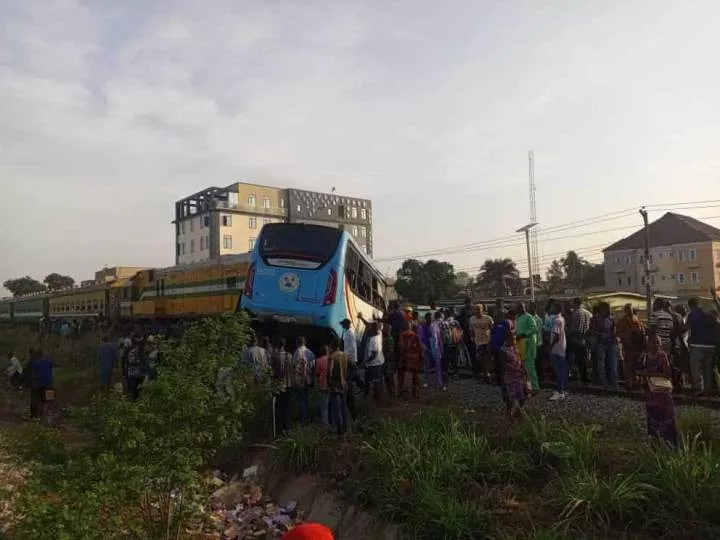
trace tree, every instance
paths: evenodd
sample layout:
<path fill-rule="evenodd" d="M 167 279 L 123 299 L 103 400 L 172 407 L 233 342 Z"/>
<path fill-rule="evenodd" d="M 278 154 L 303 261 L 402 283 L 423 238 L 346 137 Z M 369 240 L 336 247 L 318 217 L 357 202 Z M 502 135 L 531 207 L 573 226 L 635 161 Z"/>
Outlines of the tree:
<path fill-rule="evenodd" d="M 588 263 L 585 272 L 583 283 L 583 288 L 601 287 L 605 287 L 605 268 L 603 263 L 597 264 Z"/>
<path fill-rule="evenodd" d="M 562 263 L 557 260 L 553 260 L 548 269 L 546 275 L 546 282 L 545 289 L 548 294 L 556 294 L 563 291 L 564 286 L 565 274 Z"/>
<path fill-rule="evenodd" d="M 516 288 L 519 281 L 519 272 L 515 262 L 509 258 L 501 259 L 489 259 L 484 262 L 481 268 L 476 281 L 480 286 L 492 291 L 499 297 L 505 296 L 509 290 Z"/>
<path fill-rule="evenodd" d="M 565 281 L 567 286 L 574 288 L 582 288 L 587 267 L 589 263 L 580 257 L 576 252 L 571 250 L 567 252 L 566 256 L 560 260 L 560 264 L 561 264 L 565 274 Z"/>
<path fill-rule="evenodd" d="M 56 273 L 51 273 L 46 276 L 43 281 L 46 285 L 48 290 L 53 291 L 74 287 L 75 282 L 74 278 Z"/>
<path fill-rule="evenodd" d="M 46 286 L 40 282 L 29 276 L 24 276 L 24 277 L 13 279 L 9 279 L 3 282 L 3 287 L 7 289 L 14 297 L 18 297 L 30 294 L 42 292 L 46 291 Z"/>
<path fill-rule="evenodd" d="M 395 289 L 401 297 L 414 303 L 427 304 L 445 298 L 451 297 L 457 292 L 456 278 L 453 265 L 449 263 L 435 260 L 424 262 L 414 259 L 405 260 L 397 272 L 396 277 Z"/>

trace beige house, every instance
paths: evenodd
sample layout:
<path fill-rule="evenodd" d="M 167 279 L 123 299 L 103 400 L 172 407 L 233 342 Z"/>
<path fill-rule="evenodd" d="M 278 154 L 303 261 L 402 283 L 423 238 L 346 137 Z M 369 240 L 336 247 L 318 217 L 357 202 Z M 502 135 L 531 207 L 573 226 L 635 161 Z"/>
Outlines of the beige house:
<path fill-rule="evenodd" d="M 368 200 L 340 196 L 333 193 L 323 193 L 238 182 L 224 188 L 210 187 L 175 203 L 176 255 L 176 264 L 192 263 L 222 255 L 245 253 L 252 250 L 262 227 L 266 224 L 277 222 L 293 222 L 314 223 L 341 228 L 349 232 L 366 252 L 372 254 L 372 225 L 371 204 Z"/>
<path fill-rule="evenodd" d="M 650 253 L 650 284 L 653 293 L 686 298 L 693 296 L 707 296 L 710 288 L 720 289 L 720 230 L 691 217 L 669 212 L 649 225 Z M 608 288 L 644 294 L 646 287 L 644 248 L 645 234 L 643 228 L 631 235 L 618 241 L 604 249 L 605 283 Z"/>

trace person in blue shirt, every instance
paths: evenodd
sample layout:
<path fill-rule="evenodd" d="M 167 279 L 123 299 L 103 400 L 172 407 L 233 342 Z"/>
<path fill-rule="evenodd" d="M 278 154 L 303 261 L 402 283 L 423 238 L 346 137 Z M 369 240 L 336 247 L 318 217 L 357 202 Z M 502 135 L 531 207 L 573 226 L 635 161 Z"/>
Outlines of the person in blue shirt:
<path fill-rule="evenodd" d="M 55 363 L 53 359 L 44 355 L 42 349 L 31 349 L 26 371 L 28 375 L 30 391 L 30 415 L 32 419 L 39 419 L 40 415 L 39 404 L 47 399 L 47 392 L 53 390 L 54 384 L 54 373 Z"/>

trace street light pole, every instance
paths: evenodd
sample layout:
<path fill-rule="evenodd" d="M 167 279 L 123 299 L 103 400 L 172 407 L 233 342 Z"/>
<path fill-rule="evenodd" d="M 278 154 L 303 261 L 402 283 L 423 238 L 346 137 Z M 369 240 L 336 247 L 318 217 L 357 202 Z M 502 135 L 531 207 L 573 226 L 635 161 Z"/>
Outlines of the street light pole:
<path fill-rule="evenodd" d="M 532 222 L 517 230 L 516 232 L 522 232 L 525 234 L 527 254 L 527 258 L 529 273 L 529 277 L 531 300 L 534 304 L 535 300 L 535 292 L 532 260 L 530 242 L 530 230 L 538 224 L 536 222 Z"/>

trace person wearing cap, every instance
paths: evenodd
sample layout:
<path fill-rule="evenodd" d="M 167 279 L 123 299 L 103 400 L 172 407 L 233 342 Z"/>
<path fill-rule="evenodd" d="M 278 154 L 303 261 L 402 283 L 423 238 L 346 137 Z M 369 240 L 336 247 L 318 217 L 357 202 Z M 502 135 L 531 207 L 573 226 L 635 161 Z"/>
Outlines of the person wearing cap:
<path fill-rule="evenodd" d="M 281 540 L 334 540 L 334 536 L 331 530 L 327 527 L 321 524 L 315 523 L 303 523 L 286 532 L 281 538 Z"/>

